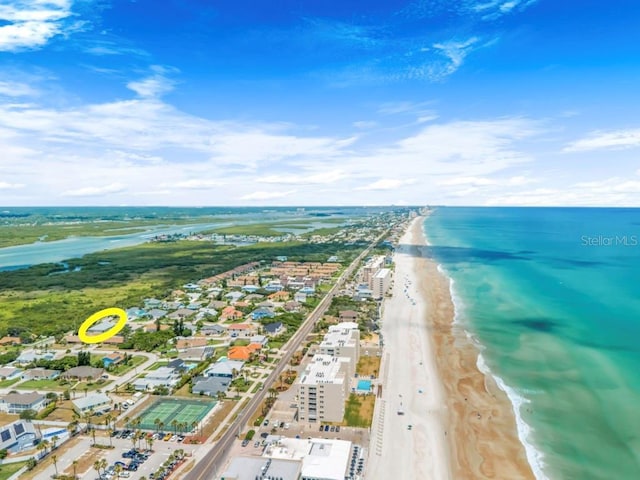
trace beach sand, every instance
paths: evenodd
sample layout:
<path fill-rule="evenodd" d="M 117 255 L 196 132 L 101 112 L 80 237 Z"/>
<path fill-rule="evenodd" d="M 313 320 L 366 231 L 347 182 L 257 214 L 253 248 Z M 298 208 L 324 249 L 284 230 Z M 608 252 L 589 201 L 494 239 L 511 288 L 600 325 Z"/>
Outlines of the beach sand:
<path fill-rule="evenodd" d="M 384 300 L 381 330 L 384 346 L 381 370 L 382 393 L 376 404 L 371 432 L 371 441 L 366 474 L 366 480 L 389 479 L 483 479 L 526 480 L 535 479 L 526 458 L 524 447 L 518 439 L 513 408 L 506 394 L 500 390 L 492 377 L 486 377 L 477 367 L 478 352 L 463 331 L 453 327 L 454 311 L 448 279 L 437 270 L 437 264 L 424 256 L 423 248 L 426 244 L 422 229 L 424 217 L 414 219 L 396 248 L 393 296 Z M 401 405 L 404 415 L 397 414 Z"/>
<path fill-rule="evenodd" d="M 436 355 L 437 368 L 445 388 L 449 427 L 448 437 L 453 477 L 457 479 L 535 479 L 526 457 L 525 450 L 518 437 L 513 407 L 507 395 L 497 385 L 493 377 L 484 375 L 477 367 L 478 352 L 463 330 L 453 325 L 454 311 L 448 278 L 438 271 L 436 261 L 422 257 L 415 258 L 415 270 L 420 273 L 417 279 L 423 299 L 428 304 L 426 320 Z M 422 227 L 424 219 L 419 219 L 411 224 L 411 244 L 416 245 L 426 245 Z"/>

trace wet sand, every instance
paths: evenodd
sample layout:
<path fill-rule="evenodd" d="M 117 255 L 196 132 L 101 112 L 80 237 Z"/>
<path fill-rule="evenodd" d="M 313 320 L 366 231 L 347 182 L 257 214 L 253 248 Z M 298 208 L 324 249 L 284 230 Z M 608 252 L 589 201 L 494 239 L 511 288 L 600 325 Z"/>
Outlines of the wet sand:
<path fill-rule="evenodd" d="M 416 285 L 422 302 L 426 304 L 425 334 L 429 336 L 433 347 L 437 370 L 444 387 L 448 427 L 446 435 L 449 451 L 452 479 L 503 479 L 514 480 L 535 478 L 526 458 L 525 450 L 518 437 L 513 407 L 505 392 L 501 390 L 491 376 L 485 376 L 477 367 L 478 351 L 462 330 L 453 324 L 454 310 L 448 278 L 439 272 L 435 261 L 426 257 L 423 247 L 426 243 L 422 229 L 423 217 L 411 223 L 410 232 Z"/>

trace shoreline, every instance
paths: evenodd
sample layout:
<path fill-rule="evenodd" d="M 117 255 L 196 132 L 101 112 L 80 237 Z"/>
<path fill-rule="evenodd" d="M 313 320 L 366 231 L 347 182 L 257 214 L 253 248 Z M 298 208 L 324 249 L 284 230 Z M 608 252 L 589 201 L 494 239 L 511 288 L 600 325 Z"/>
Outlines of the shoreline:
<path fill-rule="evenodd" d="M 534 467 L 529 461 L 530 448 L 528 449 L 516 411 L 517 406 L 500 384 L 501 380 L 493 375 L 488 369 L 482 370 L 483 358 L 480 351 L 456 320 L 458 313 L 453 296 L 452 281 L 434 259 L 428 258 L 422 248 L 428 245 L 423 228 L 426 217 L 422 216 L 416 218 L 410 225 L 407 232 L 415 251 L 412 270 L 422 301 L 427 304 L 425 319 L 428 335 L 433 346 L 436 367 L 444 390 L 449 434 L 447 435 L 452 477 L 456 479 L 496 479 L 501 478 L 535 480 Z"/>

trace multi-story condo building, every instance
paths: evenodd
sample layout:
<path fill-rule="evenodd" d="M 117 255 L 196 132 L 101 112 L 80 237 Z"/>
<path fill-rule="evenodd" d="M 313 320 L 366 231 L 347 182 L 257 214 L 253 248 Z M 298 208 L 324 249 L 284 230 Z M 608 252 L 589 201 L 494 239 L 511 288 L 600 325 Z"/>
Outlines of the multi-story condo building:
<path fill-rule="evenodd" d="M 320 343 L 318 353 L 335 357 L 347 357 L 350 361 L 347 367 L 348 378 L 352 377 L 355 373 L 356 366 L 359 359 L 359 348 L 360 332 L 358 328 L 358 324 L 353 322 L 344 322 L 329 327 L 328 333 L 324 337 L 323 341 Z"/>
<path fill-rule="evenodd" d="M 299 420 L 305 422 L 341 422 L 344 416 L 345 402 L 349 392 L 349 382 L 350 378 L 348 374 L 350 361 L 349 357 L 334 357 L 317 353 L 306 368 L 300 379 L 298 386 L 298 409 Z"/>
<path fill-rule="evenodd" d="M 373 276 L 371 288 L 372 290 L 372 295 L 374 299 L 379 299 L 383 298 L 389 287 L 391 279 L 391 270 L 387 268 L 382 268 Z"/>

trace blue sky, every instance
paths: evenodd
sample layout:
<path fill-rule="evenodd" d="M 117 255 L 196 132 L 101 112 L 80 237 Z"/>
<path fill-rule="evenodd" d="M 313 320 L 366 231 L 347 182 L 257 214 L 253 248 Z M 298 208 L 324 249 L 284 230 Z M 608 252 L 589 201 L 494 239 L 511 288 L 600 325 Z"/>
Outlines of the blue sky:
<path fill-rule="evenodd" d="M 272 1 L 98 0 L 0 0 L 0 205 L 318 205 L 343 204 L 556 205 L 638 205 L 640 201 L 640 131 L 638 85 L 640 81 L 640 5 L 633 1 L 557 0 Z"/>

